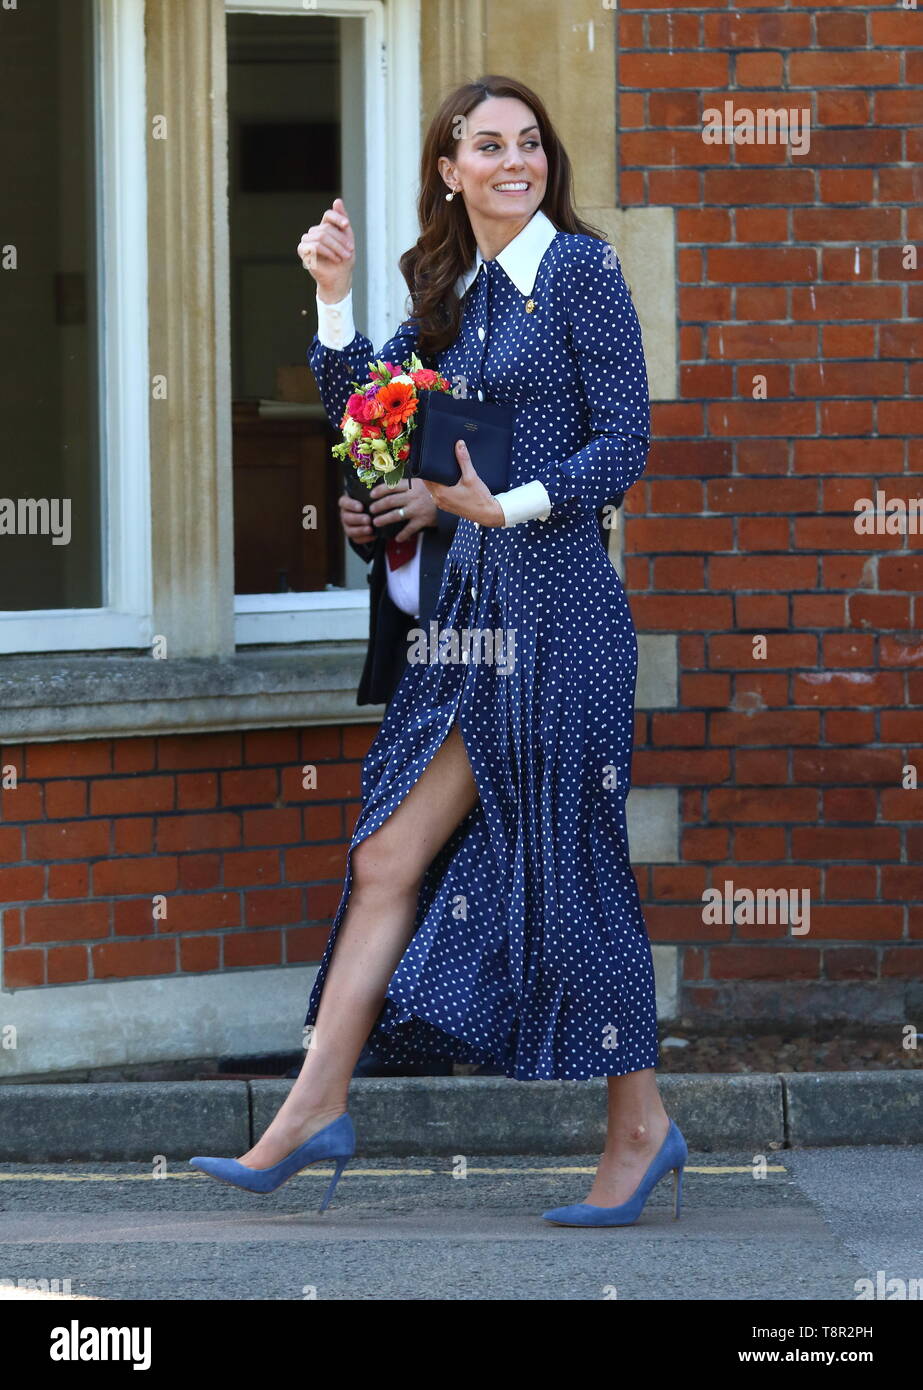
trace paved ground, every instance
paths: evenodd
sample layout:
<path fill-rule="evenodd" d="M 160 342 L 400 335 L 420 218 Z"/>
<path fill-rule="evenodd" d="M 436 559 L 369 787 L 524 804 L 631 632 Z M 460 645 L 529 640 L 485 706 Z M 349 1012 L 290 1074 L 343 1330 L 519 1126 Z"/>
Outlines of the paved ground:
<path fill-rule="evenodd" d="M 323 1217 L 315 1213 L 327 1169 L 303 1174 L 269 1197 L 251 1196 L 177 1166 L 155 1181 L 141 1164 L 7 1165 L 0 1167 L 0 1279 L 71 1280 L 70 1293 L 108 1300 L 555 1300 L 857 1300 L 856 1280 L 923 1280 L 923 1150 L 911 1147 L 801 1150 L 770 1152 L 765 1177 L 753 1177 L 752 1154 L 689 1155 L 682 1218 L 672 1220 L 670 1176 L 660 1184 L 637 1226 L 588 1231 L 548 1226 L 538 1215 L 551 1205 L 584 1199 L 596 1159 L 470 1159 L 466 1177 L 456 1178 L 447 1159 L 355 1160 L 341 1180 L 334 1203 Z"/>

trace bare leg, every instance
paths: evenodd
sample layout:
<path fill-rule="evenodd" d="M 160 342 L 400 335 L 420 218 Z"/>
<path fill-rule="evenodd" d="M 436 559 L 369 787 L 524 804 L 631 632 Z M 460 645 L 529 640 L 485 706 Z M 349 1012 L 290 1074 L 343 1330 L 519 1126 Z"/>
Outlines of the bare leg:
<path fill-rule="evenodd" d="M 325 979 L 312 1041 L 299 1075 L 283 1105 L 258 1143 L 239 1160 L 251 1167 L 270 1167 L 347 1109 L 348 1088 L 355 1064 L 383 1003 L 387 985 L 412 936 L 422 878 L 430 862 L 477 803 L 478 790 L 459 729 L 456 723 L 412 789 L 387 819 L 352 852 L 352 888 Z"/>
<path fill-rule="evenodd" d="M 654 1068 L 648 1068 L 621 1076 L 608 1078 L 608 1122 L 606 1143 L 591 1190 L 585 1199 L 589 1204 L 608 1207 L 620 1205 L 632 1195 L 668 1132 L 669 1120 L 659 1095 Z"/>

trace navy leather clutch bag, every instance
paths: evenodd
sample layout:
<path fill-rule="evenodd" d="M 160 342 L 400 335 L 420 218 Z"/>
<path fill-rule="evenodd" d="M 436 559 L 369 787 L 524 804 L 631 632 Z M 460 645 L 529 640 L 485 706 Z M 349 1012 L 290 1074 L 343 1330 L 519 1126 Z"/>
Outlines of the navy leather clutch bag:
<path fill-rule="evenodd" d="M 458 439 L 466 443 L 473 466 L 493 495 L 509 489 L 512 454 L 514 411 L 513 406 L 454 397 L 450 392 L 424 391 L 421 395 L 417 411 L 417 424 L 411 436 L 408 476 L 453 487 L 461 477 L 455 449 Z"/>

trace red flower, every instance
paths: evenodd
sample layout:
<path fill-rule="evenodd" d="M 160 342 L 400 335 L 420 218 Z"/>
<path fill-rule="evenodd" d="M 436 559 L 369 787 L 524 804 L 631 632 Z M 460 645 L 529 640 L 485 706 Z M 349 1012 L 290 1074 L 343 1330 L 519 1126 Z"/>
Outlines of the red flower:
<path fill-rule="evenodd" d="M 447 389 L 449 384 L 440 373 L 431 369 L 423 368 L 417 371 L 409 373 L 418 389 Z"/>
<path fill-rule="evenodd" d="M 386 422 L 398 422 L 401 426 L 416 413 L 418 404 L 414 388 L 409 383 L 394 381 L 381 387 L 378 396 Z"/>
<path fill-rule="evenodd" d="M 383 406 L 377 396 L 366 396 L 356 393 L 347 398 L 347 415 L 360 423 L 368 423 L 381 417 L 384 412 Z"/>

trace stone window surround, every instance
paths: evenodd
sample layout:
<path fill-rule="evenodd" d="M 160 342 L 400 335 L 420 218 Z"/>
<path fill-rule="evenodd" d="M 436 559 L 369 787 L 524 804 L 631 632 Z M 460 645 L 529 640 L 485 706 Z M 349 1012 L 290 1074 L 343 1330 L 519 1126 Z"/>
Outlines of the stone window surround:
<path fill-rule="evenodd" d="M 169 659 L 157 660 L 147 652 L 0 656 L 0 741 L 10 742 L 378 721 L 383 709 L 354 703 L 366 645 L 356 640 L 235 649 L 232 548 L 227 210 L 225 0 L 146 0 L 148 111 L 172 113 L 172 133 L 163 160 L 151 161 L 148 206 L 149 255 L 152 267 L 172 265 L 166 296 L 152 298 L 150 317 L 151 364 L 182 386 L 179 405 L 151 421 L 152 505 L 161 539 L 154 554 L 154 633 L 167 636 Z M 618 209 L 610 204 L 615 185 L 614 140 L 603 143 L 599 165 L 574 159 L 581 216 L 604 231 L 619 252 L 642 324 L 652 400 L 677 396 L 674 216 L 670 208 Z M 461 72 L 489 70 L 523 70 L 513 58 L 524 36 L 497 0 L 437 0 L 422 11 L 421 56 L 426 111 Z M 554 93 L 553 108 L 566 145 L 586 127 L 587 111 L 614 110 L 615 13 L 586 0 L 568 5 L 567 35 L 580 8 L 596 23 L 592 55 L 582 54 L 582 81 L 559 84 L 560 47 L 543 41 L 536 51 L 531 85 Z M 675 637 L 640 634 L 639 708 L 674 707 L 677 699 Z M 612 530 L 610 558 L 621 569 L 621 529 Z M 542 0 L 552 24 L 560 12 L 556 0 Z"/>

